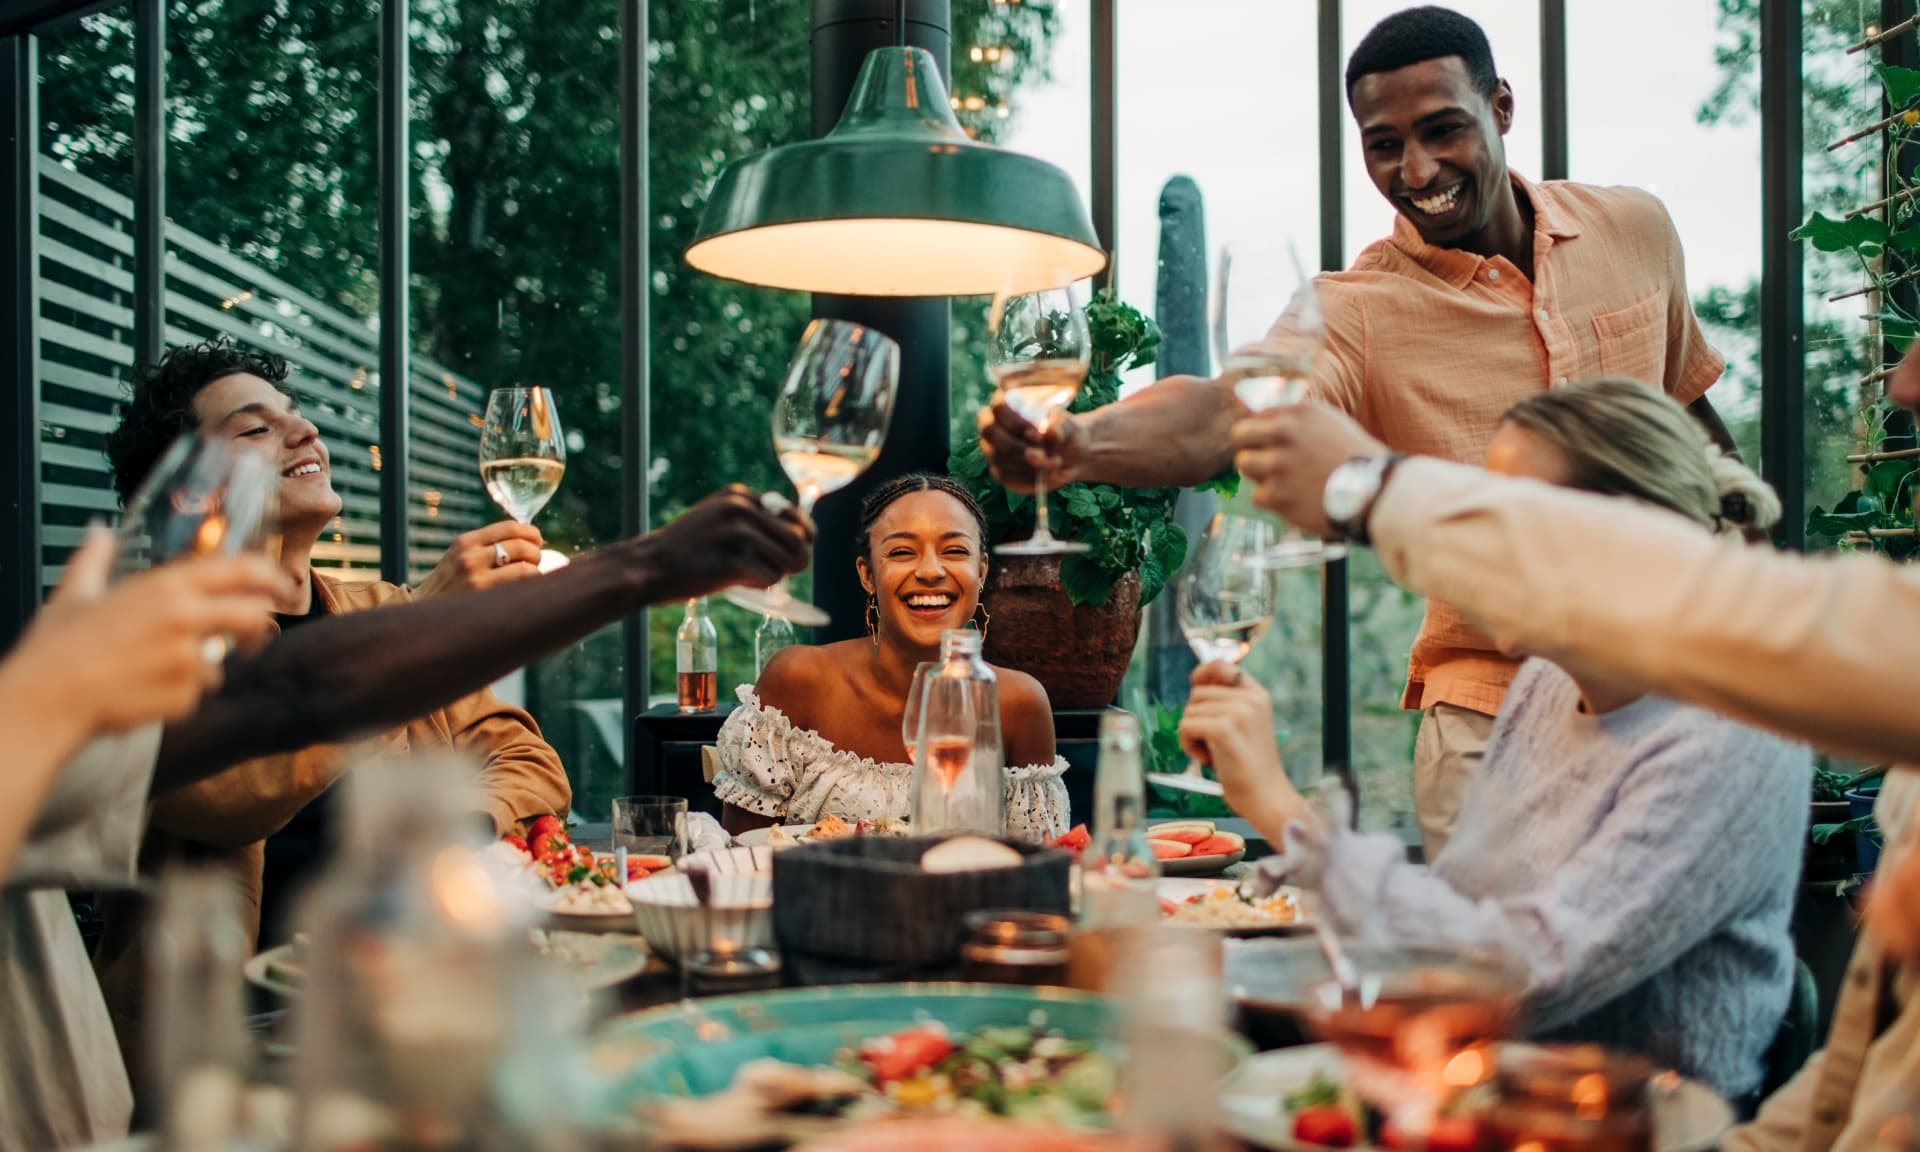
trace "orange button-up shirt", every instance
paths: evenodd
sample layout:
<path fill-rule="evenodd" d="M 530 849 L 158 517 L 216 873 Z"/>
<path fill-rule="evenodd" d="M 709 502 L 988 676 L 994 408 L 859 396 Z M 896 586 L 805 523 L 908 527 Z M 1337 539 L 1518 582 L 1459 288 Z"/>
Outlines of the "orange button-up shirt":
<path fill-rule="evenodd" d="M 1515 175 L 1512 183 L 1534 206 L 1534 279 L 1505 258 L 1427 245 L 1407 219 L 1398 218 L 1392 235 L 1365 248 L 1347 271 L 1319 276 L 1316 283 L 1328 337 L 1317 367 L 1317 390 L 1395 450 L 1479 465 L 1504 412 L 1530 395 L 1601 373 L 1640 379 L 1686 405 L 1703 395 L 1720 375 L 1725 362 L 1706 341 L 1688 299 L 1682 249 L 1670 218 L 1657 198 L 1641 190 L 1555 182 L 1535 184 Z M 1426 708 L 1442 702 L 1495 714 L 1518 663 L 1498 654 L 1490 640 L 1444 603 L 1430 602 L 1420 635 L 1413 646 L 1403 708 Z"/>

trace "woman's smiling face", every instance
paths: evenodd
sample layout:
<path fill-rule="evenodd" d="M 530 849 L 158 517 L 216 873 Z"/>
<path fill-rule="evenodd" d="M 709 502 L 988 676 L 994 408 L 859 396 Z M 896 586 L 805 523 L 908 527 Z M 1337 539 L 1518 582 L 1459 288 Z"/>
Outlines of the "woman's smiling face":
<path fill-rule="evenodd" d="M 986 559 L 979 525 L 967 507 L 947 492 L 936 490 L 909 492 L 890 503 L 875 520 L 867 536 L 867 557 L 858 566 L 863 586 L 876 600 L 882 636 L 920 648 L 937 647 L 941 630 L 964 628 L 975 613 L 986 571 Z"/>

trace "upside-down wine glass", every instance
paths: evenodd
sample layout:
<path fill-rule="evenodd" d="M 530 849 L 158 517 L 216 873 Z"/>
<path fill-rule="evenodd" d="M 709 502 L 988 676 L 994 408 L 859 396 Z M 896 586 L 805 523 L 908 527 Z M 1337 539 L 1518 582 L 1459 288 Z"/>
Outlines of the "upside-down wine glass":
<path fill-rule="evenodd" d="M 553 395 L 546 387 L 510 387 L 491 390 L 478 450 L 479 468 L 488 495 L 515 521 L 529 525 L 557 491 L 566 469 L 566 446 Z M 566 566 L 567 560 L 559 551 L 543 550 L 539 567 L 544 571 Z"/>
<path fill-rule="evenodd" d="M 843 320 L 815 319 L 808 325 L 775 404 L 772 422 L 773 438 L 779 462 L 797 489 L 800 510 L 808 516 L 820 498 L 849 484 L 872 464 L 879 454 L 890 423 L 898 381 L 899 347 L 891 338 L 866 325 Z M 752 611 L 782 617 L 799 626 L 827 625 L 829 617 L 817 607 L 792 597 L 784 577 L 769 589 L 734 587 L 725 592 L 729 600 Z"/>
<path fill-rule="evenodd" d="M 1270 625 L 1277 606 L 1277 579 L 1272 567 L 1261 559 L 1273 545 L 1274 527 L 1262 520 L 1215 514 L 1176 590 L 1178 623 L 1200 662 L 1220 661 L 1237 664 Z M 1147 773 L 1148 782 L 1158 786 L 1216 796 L 1224 794 L 1220 782 L 1206 775 L 1201 761 L 1191 758 L 1184 773 Z"/>
<path fill-rule="evenodd" d="M 1043 431 L 1056 421 L 1078 393 L 1090 368 L 1091 344 L 1086 315 L 1087 294 L 1084 284 L 1064 283 L 1059 287 L 1022 295 L 997 294 L 989 316 L 989 372 L 1002 399 L 1016 414 Z M 1089 551 L 1088 544 L 1058 539 L 1049 530 L 1048 492 L 1044 474 L 1035 474 L 1035 528 L 1029 539 L 1001 544 L 994 550 L 1001 555 L 1056 555 Z"/>
<path fill-rule="evenodd" d="M 1326 332 L 1313 279 L 1307 275 L 1294 246 L 1240 241 L 1223 246 L 1218 257 L 1212 319 L 1213 339 L 1223 378 L 1230 380 L 1240 402 L 1253 412 L 1304 401 L 1311 393 L 1316 364 L 1325 344 Z M 1289 568 L 1303 561 L 1318 563 L 1344 558 L 1346 548 L 1291 529 L 1263 554 L 1263 562 Z"/>

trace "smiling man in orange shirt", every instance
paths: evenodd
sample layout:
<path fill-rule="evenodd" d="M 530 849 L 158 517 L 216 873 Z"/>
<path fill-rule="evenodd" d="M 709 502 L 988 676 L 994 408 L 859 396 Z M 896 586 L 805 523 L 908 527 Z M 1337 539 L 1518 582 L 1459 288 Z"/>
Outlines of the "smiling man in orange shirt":
<path fill-rule="evenodd" d="M 1707 343 L 1688 301 L 1681 245 L 1663 205 L 1642 190 L 1527 180 L 1507 169 L 1503 138 L 1513 124 L 1514 98 L 1477 23 L 1449 10 L 1425 6 L 1394 14 L 1371 30 L 1349 59 L 1346 87 L 1370 178 L 1399 214 L 1392 234 L 1365 249 L 1348 270 L 1316 279 L 1327 339 L 1316 365 L 1316 390 L 1396 451 L 1478 464 L 1503 412 L 1527 396 L 1602 372 L 1639 378 L 1686 404 L 1725 449 L 1731 440 L 1704 395 L 1725 364 Z M 1229 466 L 1229 427 L 1244 411 L 1226 378 L 1170 377 L 1116 405 L 1065 420 L 1042 434 L 1000 403 L 982 413 L 981 436 L 997 476 L 1010 487 L 1030 491 L 1036 467 L 1047 469 L 1050 487 L 1077 480 L 1151 486 L 1196 484 Z M 1403 706 L 1423 711 L 1415 764 L 1415 803 L 1429 860 L 1442 847 L 1516 665 L 1444 603 L 1433 602 L 1412 652 Z"/>

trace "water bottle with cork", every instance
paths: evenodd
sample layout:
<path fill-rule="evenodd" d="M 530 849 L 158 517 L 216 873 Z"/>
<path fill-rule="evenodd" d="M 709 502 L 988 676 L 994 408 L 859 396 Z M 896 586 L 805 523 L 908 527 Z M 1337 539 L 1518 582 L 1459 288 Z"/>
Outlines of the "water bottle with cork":
<path fill-rule="evenodd" d="M 1092 838 L 1081 859 L 1082 921 L 1089 928 L 1113 928 L 1156 923 L 1159 917 L 1158 884 L 1161 868 L 1147 839 L 1140 728 L 1136 717 L 1126 711 L 1110 710 L 1101 716 L 1099 757 L 1095 783 L 1095 822 Z"/>
<path fill-rule="evenodd" d="M 927 677 L 916 751 L 911 821 L 916 834 L 968 831 L 996 837 L 1005 834 L 1004 765 L 996 676 L 981 656 L 983 640 L 979 632 L 963 629 L 942 631 L 940 666 Z"/>

